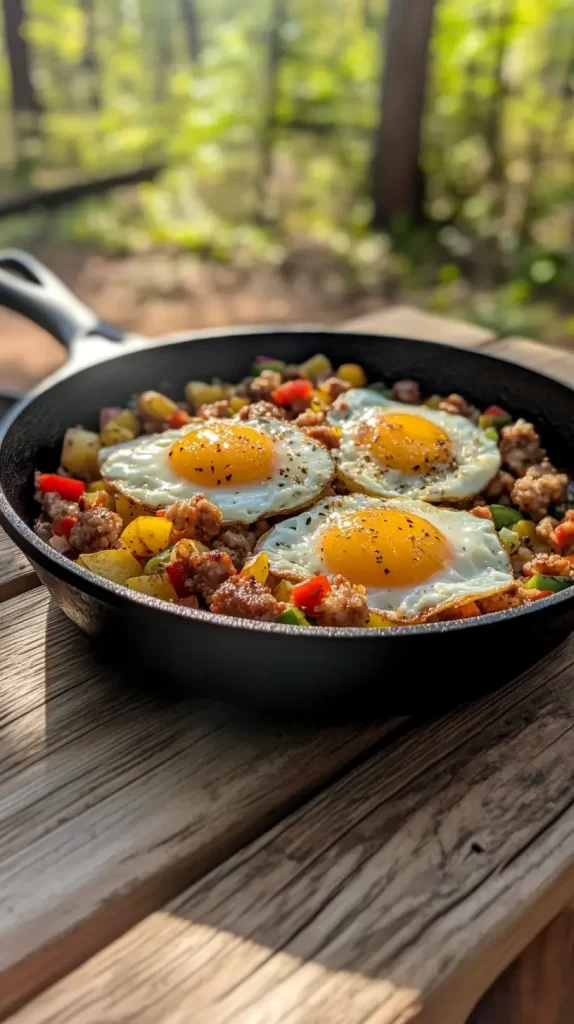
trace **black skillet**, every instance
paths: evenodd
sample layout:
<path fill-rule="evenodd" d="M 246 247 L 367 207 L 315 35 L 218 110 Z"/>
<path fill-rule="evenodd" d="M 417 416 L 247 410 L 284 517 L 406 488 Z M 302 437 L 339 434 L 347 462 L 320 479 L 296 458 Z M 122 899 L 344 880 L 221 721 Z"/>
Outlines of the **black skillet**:
<path fill-rule="evenodd" d="M 487 355 L 421 341 L 320 330 L 271 328 L 192 335 L 151 344 L 125 340 L 118 330 L 102 322 L 37 261 L 21 252 L 0 253 L 0 303 L 36 321 L 70 350 L 70 363 L 11 409 L 0 427 L 0 522 L 29 559 L 58 605 L 81 629 L 98 638 L 101 651 L 143 668 L 160 689 L 174 683 L 185 690 L 285 711 L 342 706 L 349 713 L 361 712 L 375 699 L 380 710 L 408 713 L 426 711 L 465 699 L 519 673 L 561 642 L 574 627 L 574 591 L 568 591 L 530 606 L 469 621 L 385 630 L 309 629 L 231 619 L 172 607 L 94 577 L 45 545 L 29 528 L 35 512 L 32 496 L 33 469 L 55 470 L 64 432 L 70 424 L 96 428 L 100 406 L 124 404 L 132 394 L 153 387 L 181 400 L 186 380 L 219 377 L 233 382 L 244 376 L 257 355 L 265 354 L 294 364 L 321 350 L 337 365 L 348 360 L 363 364 L 371 380 L 417 378 L 426 392 L 460 392 L 480 406 L 496 403 L 535 421 L 555 462 L 568 466 L 574 442 L 573 391 L 564 383 Z M 84 359 L 99 359 L 95 365 L 81 368 Z"/>

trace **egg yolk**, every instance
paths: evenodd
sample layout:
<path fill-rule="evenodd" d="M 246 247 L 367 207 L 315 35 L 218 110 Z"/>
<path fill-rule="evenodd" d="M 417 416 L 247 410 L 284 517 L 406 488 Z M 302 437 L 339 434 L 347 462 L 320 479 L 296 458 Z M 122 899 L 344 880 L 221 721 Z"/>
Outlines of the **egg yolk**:
<path fill-rule="evenodd" d="M 412 413 L 387 413 L 374 422 L 368 422 L 360 425 L 356 436 L 357 442 L 363 446 L 367 446 L 373 457 L 387 468 L 395 469 L 403 473 L 425 475 L 437 467 L 449 463 L 452 459 L 452 449 L 448 434 L 431 421 Z"/>
<path fill-rule="evenodd" d="M 177 475 L 201 487 L 228 487 L 263 482 L 271 476 L 275 457 L 275 448 L 271 438 L 247 426 L 223 422 L 205 425 L 181 437 L 169 449 L 170 466 Z"/>
<path fill-rule="evenodd" d="M 328 571 L 333 574 L 341 573 L 353 583 L 370 587 L 401 588 L 422 584 L 440 570 L 451 558 L 450 546 L 442 533 L 423 518 L 397 509 L 368 509 L 347 513 L 336 523 L 326 529 L 321 540 L 321 555 Z"/>

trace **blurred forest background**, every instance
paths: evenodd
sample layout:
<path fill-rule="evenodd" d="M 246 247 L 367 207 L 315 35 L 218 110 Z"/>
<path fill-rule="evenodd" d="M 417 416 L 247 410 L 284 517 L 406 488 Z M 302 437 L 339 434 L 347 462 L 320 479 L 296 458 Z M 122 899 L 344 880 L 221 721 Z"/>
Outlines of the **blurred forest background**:
<path fill-rule="evenodd" d="M 472 320 L 504 334 L 519 333 L 574 346 L 574 4 L 569 0 L 233 0 L 4 0 L 0 73 L 0 245 L 16 244 L 36 251 L 106 315 L 132 329 L 153 333 L 185 326 L 260 320 L 335 320 L 398 300 Z"/>

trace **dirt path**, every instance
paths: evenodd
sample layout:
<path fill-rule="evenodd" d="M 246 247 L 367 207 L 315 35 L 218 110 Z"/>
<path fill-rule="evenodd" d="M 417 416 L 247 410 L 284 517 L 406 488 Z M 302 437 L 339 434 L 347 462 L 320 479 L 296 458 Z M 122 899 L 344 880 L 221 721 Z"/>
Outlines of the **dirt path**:
<path fill-rule="evenodd" d="M 252 323 L 335 323 L 384 305 L 383 297 L 349 297 L 347 284 L 335 272 L 326 273 L 320 256 L 311 250 L 298 259 L 296 269 L 280 271 L 274 268 L 240 269 L 204 263 L 186 255 L 149 254 L 131 258 L 107 258 L 66 250 L 37 251 L 37 255 L 50 265 L 74 291 L 100 315 L 130 332 L 151 336 L 190 329 Z M 0 309 L 0 388 L 26 389 L 57 367 L 64 357 L 60 346 L 44 332 L 20 317 Z"/>

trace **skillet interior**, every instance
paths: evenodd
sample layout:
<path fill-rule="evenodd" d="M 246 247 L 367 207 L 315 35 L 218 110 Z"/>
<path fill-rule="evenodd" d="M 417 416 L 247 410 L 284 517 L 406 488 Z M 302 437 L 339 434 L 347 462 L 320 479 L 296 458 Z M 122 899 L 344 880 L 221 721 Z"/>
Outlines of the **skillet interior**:
<path fill-rule="evenodd" d="M 162 671 L 165 677 L 197 685 L 209 669 L 210 692 L 245 696 L 262 704 L 286 704 L 284 685 L 269 699 L 269 663 L 277 665 L 275 679 L 289 683 L 288 703 L 295 706 L 374 687 L 380 689 L 381 669 L 400 673 L 401 683 L 393 700 L 385 686 L 385 708 L 413 711 L 413 702 L 420 707 L 432 677 L 438 689 L 433 700 L 460 697 L 460 685 L 444 680 L 446 662 L 464 664 L 464 694 L 512 674 L 559 642 L 574 627 L 574 601 L 568 593 L 521 612 L 489 616 L 477 623 L 402 629 L 382 637 L 370 631 L 301 631 L 261 624 L 220 629 L 230 621 L 200 613 L 195 619 L 161 609 L 161 631 L 157 602 L 115 594 L 82 578 L 26 532 L 24 536 L 11 510 L 28 522 L 33 514 L 32 474 L 35 467 L 56 468 L 63 434 L 68 425 L 96 426 L 100 406 L 122 404 L 132 394 L 153 386 L 180 400 L 186 380 L 219 377 L 233 382 L 245 375 L 257 354 L 271 355 L 296 363 L 321 350 L 337 365 L 347 360 L 361 363 L 372 380 L 411 377 L 419 381 L 426 392 L 459 392 L 481 407 L 495 402 L 535 421 L 554 461 L 567 466 L 574 443 L 573 392 L 567 385 L 521 367 L 474 352 L 413 340 L 306 330 L 272 330 L 163 343 L 118 356 L 40 390 L 9 419 L 0 443 L 0 486 L 11 509 L 0 507 L 9 532 L 28 554 L 64 611 L 90 633 L 108 630 L 110 639 L 121 620 L 122 647 L 133 631 L 139 654 L 149 663 L 159 663 L 157 632 L 162 631 Z M 190 643 L 197 670 L 182 680 L 181 647 Z M 496 671 L 485 672 L 484 645 L 497 644 Z M 289 645 L 289 670 L 280 666 L 285 649 L 282 635 Z M 166 656 L 166 634 L 172 634 L 173 652 Z M 214 643 L 219 649 L 214 663 Z"/>

